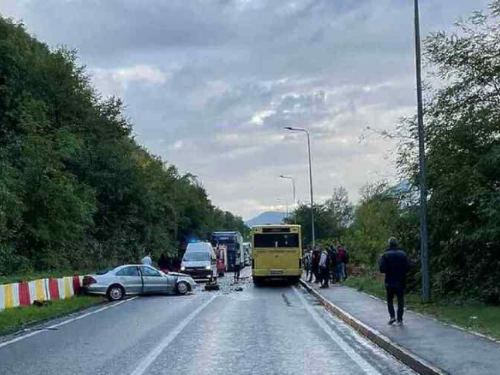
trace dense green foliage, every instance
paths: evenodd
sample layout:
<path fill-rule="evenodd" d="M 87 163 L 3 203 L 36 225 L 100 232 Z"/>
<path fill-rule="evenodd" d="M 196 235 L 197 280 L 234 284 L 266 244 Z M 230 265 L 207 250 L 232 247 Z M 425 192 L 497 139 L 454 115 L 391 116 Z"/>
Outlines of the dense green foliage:
<path fill-rule="evenodd" d="M 440 88 L 429 93 L 430 99 L 426 106 L 426 117 L 429 200 L 429 224 L 431 259 L 435 289 L 449 293 L 466 291 L 496 302 L 500 302 L 500 207 L 500 80 L 500 19 L 498 13 L 500 1 L 494 1 L 491 14 L 476 13 L 470 19 L 457 23 L 457 33 L 447 34 L 442 32 L 433 34 L 426 41 L 427 58 L 441 84 Z M 407 178 L 416 181 L 412 146 L 403 142 L 400 151 L 402 165 L 406 165 Z M 410 135 L 415 139 L 415 127 L 413 121 L 406 121 Z"/>
<path fill-rule="evenodd" d="M 103 99 L 93 88 L 83 67 L 79 66 L 74 52 L 63 49 L 52 51 L 44 44 L 29 36 L 22 25 L 0 18 L 0 275 L 33 270 L 70 269 L 85 269 L 124 262 L 138 261 L 145 251 L 151 251 L 157 258 L 162 251 L 174 256 L 190 237 L 206 238 L 213 229 L 246 231 L 242 219 L 213 206 L 202 186 L 192 174 L 183 175 L 173 166 L 152 155 L 134 140 L 130 123 L 123 114 L 123 103 L 117 98 Z"/>
<path fill-rule="evenodd" d="M 344 187 L 334 188 L 333 196 L 323 204 L 315 204 L 314 209 L 314 213 L 315 233 L 316 239 L 330 240 L 335 240 L 339 241 L 344 235 L 352 219 L 353 206 L 349 201 L 347 190 Z M 312 242 L 311 233 L 311 208 L 306 204 L 299 204 L 299 206 L 293 211 L 289 217 L 284 222 L 300 224 L 302 228 L 302 235 L 304 243 L 307 247 Z"/>
<path fill-rule="evenodd" d="M 428 88 L 425 107 L 426 151 L 428 166 L 428 208 L 432 282 L 434 293 L 467 295 L 494 303 L 500 303 L 500 21 L 500 0 L 492 2 L 489 14 L 475 13 L 468 20 L 457 22 L 456 32 L 449 34 L 441 32 L 429 35 L 425 43 L 426 56 L 432 73 L 429 80 L 437 89 Z M 390 236 L 395 235 L 415 263 L 419 262 L 418 171 L 416 121 L 413 117 L 402 120 L 396 133 L 388 135 L 399 140 L 398 161 L 403 183 L 392 187 L 382 183 L 368 186 L 362 192 L 360 201 L 355 209 L 353 219 L 347 229 L 339 231 L 334 220 L 321 216 L 328 211 L 325 204 L 314 209 L 318 213 L 317 228 L 318 238 L 322 239 L 334 237 L 345 242 L 353 260 L 374 267 Z M 294 217 L 310 231 L 307 221 L 309 208 L 301 206 Z M 413 287 L 419 287 L 419 275 L 417 271 L 411 279 Z"/>

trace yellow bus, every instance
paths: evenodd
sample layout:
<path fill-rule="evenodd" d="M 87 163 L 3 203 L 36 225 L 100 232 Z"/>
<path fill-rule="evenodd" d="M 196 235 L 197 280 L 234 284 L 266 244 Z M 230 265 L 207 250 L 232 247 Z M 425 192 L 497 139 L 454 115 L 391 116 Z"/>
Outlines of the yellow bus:
<path fill-rule="evenodd" d="M 252 275 L 254 283 L 258 284 L 267 279 L 272 278 L 286 278 L 293 282 L 298 282 L 302 274 L 302 246 L 301 229 L 300 225 L 260 225 L 252 227 Z"/>

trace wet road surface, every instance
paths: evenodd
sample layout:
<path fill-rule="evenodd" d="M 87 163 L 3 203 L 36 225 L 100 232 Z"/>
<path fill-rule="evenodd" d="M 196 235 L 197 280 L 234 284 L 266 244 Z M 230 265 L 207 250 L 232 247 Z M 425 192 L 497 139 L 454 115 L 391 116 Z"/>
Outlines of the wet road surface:
<path fill-rule="evenodd" d="M 200 289 L 195 294 L 183 297 L 169 296 L 140 297 L 114 306 L 95 308 L 87 315 L 77 320 L 64 319 L 59 322 L 64 324 L 12 343 L 0 341 L 0 375 L 36 374 L 129 374 L 133 375 L 152 374 L 277 374 L 385 374 L 414 374 L 411 370 L 367 341 L 329 313 L 301 288 L 287 285 L 272 285 L 256 288 L 248 278 L 233 286 L 231 276 L 222 278 L 220 292 L 204 292 Z M 239 285 L 244 291 L 235 291 Z"/>

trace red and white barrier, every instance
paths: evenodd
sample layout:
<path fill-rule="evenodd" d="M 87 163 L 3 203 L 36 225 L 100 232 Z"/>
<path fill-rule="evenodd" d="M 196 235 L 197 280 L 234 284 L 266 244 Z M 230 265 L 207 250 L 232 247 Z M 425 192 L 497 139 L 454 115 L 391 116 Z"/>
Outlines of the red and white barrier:
<path fill-rule="evenodd" d="M 21 306 L 29 306 L 36 300 L 44 301 L 49 300 L 68 299 L 79 293 L 82 286 L 83 277 L 79 276 L 71 276 L 55 279 L 41 279 L 28 282 L 23 282 L 10 284 L 0 285 L 0 311 L 9 308 L 13 308 Z"/>

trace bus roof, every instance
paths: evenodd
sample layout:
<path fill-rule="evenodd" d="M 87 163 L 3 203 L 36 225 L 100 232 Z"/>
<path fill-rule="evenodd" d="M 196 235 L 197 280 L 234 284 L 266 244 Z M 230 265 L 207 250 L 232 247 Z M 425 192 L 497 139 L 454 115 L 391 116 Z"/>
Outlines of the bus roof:
<path fill-rule="evenodd" d="M 294 224 L 267 224 L 265 225 L 256 225 L 252 226 L 252 230 L 254 228 L 300 228 L 301 226 L 302 225 Z"/>

